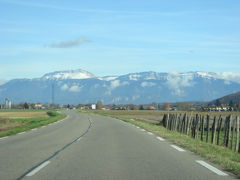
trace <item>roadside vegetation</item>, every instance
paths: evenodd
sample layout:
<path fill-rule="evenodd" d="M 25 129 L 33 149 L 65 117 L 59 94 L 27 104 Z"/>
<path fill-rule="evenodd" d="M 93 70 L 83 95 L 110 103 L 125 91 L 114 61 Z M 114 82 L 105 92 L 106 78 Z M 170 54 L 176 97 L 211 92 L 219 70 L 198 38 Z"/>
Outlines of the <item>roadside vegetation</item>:
<path fill-rule="evenodd" d="M 161 118 L 162 120 L 162 115 L 167 112 L 153 111 L 86 111 L 89 113 L 94 113 L 107 116 L 113 117 L 138 126 L 146 130 L 154 133 L 174 143 L 195 153 L 208 160 L 221 166 L 225 170 L 229 171 L 235 174 L 240 178 L 240 153 L 233 151 L 225 147 L 212 144 L 204 142 L 199 139 L 194 139 L 184 134 L 175 131 L 171 131 L 158 124 Z"/>
<path fill-rule="evenodd" d="M 51 111 L 41 110 L 9 110 L 7 111 L 0 111 L 0 137 L 16 134 L 25 131 L 52 123 L 59 120 L 64 118 L 66 116 L 64 115 L 52 110 Z"/>

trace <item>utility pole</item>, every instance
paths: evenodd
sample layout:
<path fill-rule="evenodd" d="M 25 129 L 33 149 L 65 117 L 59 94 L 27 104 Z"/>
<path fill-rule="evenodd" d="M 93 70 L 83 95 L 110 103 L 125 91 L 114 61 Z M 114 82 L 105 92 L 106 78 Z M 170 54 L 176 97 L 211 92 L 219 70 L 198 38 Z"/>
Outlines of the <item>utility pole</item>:
<path fill-rule="evenodd" d="M 52 83 L 52 106 L 54 106 L 54 95 L 55 97 L 54 90 L 54 83 Z"/>

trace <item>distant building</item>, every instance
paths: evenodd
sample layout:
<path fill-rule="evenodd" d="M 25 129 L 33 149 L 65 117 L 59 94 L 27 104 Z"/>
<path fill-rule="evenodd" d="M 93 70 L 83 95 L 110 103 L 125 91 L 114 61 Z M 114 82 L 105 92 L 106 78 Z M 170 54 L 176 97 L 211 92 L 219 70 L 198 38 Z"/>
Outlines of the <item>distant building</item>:
<path fill-rule="evenodd" d="M 11 109 L 12 105 L 11 99 L 10 101 L 7 97 L 4 102 L 4 109 Z"/>
<path fill-rule="evenodd" d="M 34 104 L 34 109 L 44 109 L 44 107 L 41 103 L 38 103 Z"/>
<path fill-rule="evenodd" d="M 91 107 L 92 110 L 96 110 L 96 104 L 92 104 Z"/>

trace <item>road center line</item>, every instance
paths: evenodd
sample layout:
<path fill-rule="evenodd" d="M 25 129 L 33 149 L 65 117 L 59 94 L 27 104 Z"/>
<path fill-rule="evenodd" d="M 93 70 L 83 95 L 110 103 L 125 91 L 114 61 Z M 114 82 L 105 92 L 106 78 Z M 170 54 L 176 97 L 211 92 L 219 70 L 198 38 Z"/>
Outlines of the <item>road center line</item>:
<path fill-rule="evenodd" d="M 8 136 L 6 136 L 1 138 L 0 139 L 0 140 L 8 138 Z"/>
<path fill-rule="evenodd" d="M 200 160 L 197 160 L 195 161 L 208 169 L 213 172 L 221 176 L 227 176 L 229 175 L 225 173 L 216 168 L 205 162 Z"/>
<path fill-rule="evenodd" d="M 154 134 L 150 132 L 146 132 L 150 135 L 152 135 Z"/>
<path fill-rule="evenodd" d="M 181 152 L 184 152 L 185 150 L 175 145 L 172 145 L 170 146 Z"/>
<path fill-rule="evenodd" d="M 50 161 L 46 161 L 39 166 L 34 169 L 25 176 L 32 176 L 38 172 L 39 171 L 50 163 Z"/>
<path fill-rule="evenodd" d="M 157 139 L 161 141 L 165 141 L 166 140 L 161 137 L 157 137 Z"/>

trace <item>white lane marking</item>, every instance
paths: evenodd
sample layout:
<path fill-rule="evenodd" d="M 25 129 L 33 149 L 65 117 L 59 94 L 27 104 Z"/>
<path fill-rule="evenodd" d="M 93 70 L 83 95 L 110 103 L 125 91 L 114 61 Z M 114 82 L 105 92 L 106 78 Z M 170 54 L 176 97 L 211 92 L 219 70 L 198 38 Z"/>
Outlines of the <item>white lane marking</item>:
<path fill-rule="evenodd" d="M 43 163 L 39 166 L 34 169 L 25 176 L 32 176 L 38 172 L 39 171 L 50 163 L 50 161 L 47 161 Z"/>
<path fill-rule="evenodd" d="M 225 173 L 216 168 L 205 162 L 200 160 L 196 160 L 196 162 L 200 164 L 213 172 L 221 176 L 227 176 L 229 175 Z"/>
<path fill-rule="evenodd" d="M 166 140 L 161 137 L 157 137 L 157 139 L 161 141 L 165 141 Z"/>
<path fill-rule="evenodd" d="M 150 132 L 146 132 L 150 135 L 152 135 L 154 134 Z"/>
<path fill-rule="evenodd" d="M 145 132 L 147 130 L 144 129 L 142 129 L 140 130 Z"/>
<path fill-rule="evenodd" d="M 170 146 L 181 152 L 184 152 L 185 150 L 177 146 L 173 145 Z"/>
<path fill-rule="evenodd" d="M 37 128 L 36 128 L 32 129 L 30 130 L 33 131 L 37 130 Z"/>
<path fill-rule="evenodd" d="M 23 134 L 27 132 L 22 132 L 17 134 L 20 134 L 18 135 Z"/>
<path fill-rule="evenodd" d="M 8 138 L 8 136 L 6 136 L 1 138 L 0 139 L 0 140 Z"/>
<path fill-rule="evenodd" d="M 82 140 L 81 139 L 81 137 L 76 140 L 78 141 Z"/>
<path fill-rule="evenodd" d="M 136 128 L 140 129 L 139 128 L 141 127 L 136 126 Z"/>

